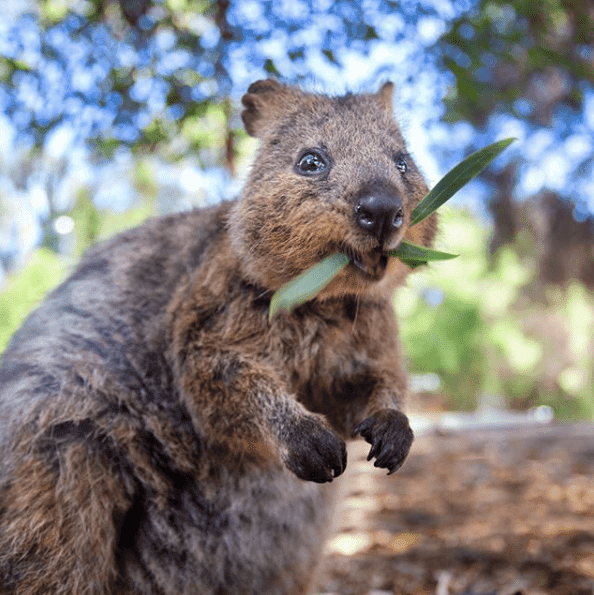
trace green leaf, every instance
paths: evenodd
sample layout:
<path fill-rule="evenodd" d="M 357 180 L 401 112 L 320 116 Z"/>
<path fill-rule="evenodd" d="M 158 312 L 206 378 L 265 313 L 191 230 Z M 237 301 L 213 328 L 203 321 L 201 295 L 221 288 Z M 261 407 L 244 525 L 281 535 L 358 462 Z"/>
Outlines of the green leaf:
<path fill-rule="evenodd" d="M 477 101 L 479 97 L 475 82 L 469 74 L 467 70 L 461 67 L 453 60 L 446 57 L 444 61 L 446 65 L 453 73 L 456 77 L 457 89 L 459 93 L 466 97 L 471 101 Z"/>
<path fill-rule="evenodd" d="M 281 75 L 274 63 L 269 57 L 265 62 L 264 67 L 265 71 L 271 76 L 279 78 L 281 77 Z"/>
<path fill-rule="evenodd" d="M 431 261 L 449 260 L 457 257 L 458 255 L 433 250 L 406 240 L 403 240 L 399 247 L 389 253 L 390 255 L 398 258 L 406 264 L 410 264 L 412 268 Z"/>
<path fill-rule="evenodd" d="M 322 52 L 327 59 L 334 64 L 339 64 L 332 50 L 326 49 L 322 50 Z"/>
<path fill-rule="evenodd" d="M 379 37 L 374 27 L 369 26 L 368 25 L 364 37 L 365 41 L 370 41 L 375 39 L 379 39 Z"/>
<path fill-rule="evenodd" d="M 434 212 L 466 184 L 475 177 L 509 145 L 514 142 L 515 138 L 510 138 L 494 143 L 472 154 L 449 171 L 424 198 L 418 206 L 413 210 L 410 225 L 416 225 Z"/>
<path fill-rule="evenodd" d="M 278 310 L 283 309 L 289 310 L 315 297 L 350 261 L 349 257 L 343 254 L 335 254 L 326 258 L 307 270 L 292 281 L 284 285 L 273 295 L 269 309 L 269 319 L 271 319 Z"/>
<path fill-rule="evenodd" d="M 428 264 L 428 262 L 424 260 L 405 260 L 407 261 L 403 261 L 409 268 L 414 269 L 418 267 L 423 266 Z"/>

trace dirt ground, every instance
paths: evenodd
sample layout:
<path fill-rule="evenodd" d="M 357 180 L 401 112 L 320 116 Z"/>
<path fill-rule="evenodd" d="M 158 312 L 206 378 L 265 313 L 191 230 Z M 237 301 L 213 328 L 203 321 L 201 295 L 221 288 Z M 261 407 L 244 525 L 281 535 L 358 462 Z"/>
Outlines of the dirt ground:
<path fill-rule="evenodd" d="M 329 595 L 594 595 L 594 424 L 551 424 L 520 427 L 447 431 L 434 429 L 417 438 L 407 462 L 399 472 L 389 477 L 365 461 L 368 448 L 362 440 L 351 445 L 342 506 L 338 513 L 336 532 L 328 543 L 325 568 L 316 591 Z"/>

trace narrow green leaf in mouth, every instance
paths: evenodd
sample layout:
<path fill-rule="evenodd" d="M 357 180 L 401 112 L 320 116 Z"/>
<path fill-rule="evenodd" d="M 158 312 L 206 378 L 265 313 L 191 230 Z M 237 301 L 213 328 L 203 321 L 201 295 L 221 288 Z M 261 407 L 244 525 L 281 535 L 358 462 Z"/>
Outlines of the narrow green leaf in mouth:
<path fill-rule="evenodd" d="M 437 251 L 408 241 L 404 239 L 398 248 L 389 252 L 389 256 L 395 256 L 407 264 L 410 262 L 426 263 L 430 261 L 450 260 L 457 257 L 458 255 Z"/>
<path fill-rule="evenodd" d="M 271 319 L 278 310 L 283 309 L 290 310 L 299 305 L 308 301 L 314 297 L 350 262 L 350 258 L 343 254 L 333 254 L 311 267 L 275 292 L 272 298 L 269 309 L 269 319 Z"/>
<path fill-rule="evenodd" d="M 449 171 L 422 200 L 412 212 L 410 227 L 418 224 L 433 213 L 479 173 L 516 139 L 510 138 L 491 144 L 472 154 Z M 324 259 L 276 291 L 272 298 L 269 310 L 269 320 L 281 309 L 289 310 L 312 299 L 351 261 L 345 254 L 334 254 Z M 398 248 L 390 252 L 390 256 L 397 257 L 412 269 L 432 261 L 441 261 L 456 258 L 456 255 L 438 251 L 403 240 Z"/>

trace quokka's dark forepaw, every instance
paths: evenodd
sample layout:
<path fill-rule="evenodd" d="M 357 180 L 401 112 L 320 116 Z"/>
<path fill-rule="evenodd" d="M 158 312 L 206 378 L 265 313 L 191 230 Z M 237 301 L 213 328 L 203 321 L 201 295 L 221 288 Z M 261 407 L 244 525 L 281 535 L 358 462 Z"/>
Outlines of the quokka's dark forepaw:
<path fill-rule="evenodd" d="M 360 434 L 371 446 L 367 459 L 368 461 L 375 457 L 374 466 L 388 469 L 388 476 L 400 468 L 407 456 L 413 441 L 414 436 L 406 415 L 394 409 L 382 409 L 360 423 L 355 429 L 353 435 Z"/>
<path fill-rule="evenodd" d="M 321 483 L 329 482 L 343 473 L 346 467 L 347 457 L 345 442 L 319 419 L 306 417 L 293 424 L 284 439 L 286 449 L 285 460 L 287 467 L 301 479 Z"/>

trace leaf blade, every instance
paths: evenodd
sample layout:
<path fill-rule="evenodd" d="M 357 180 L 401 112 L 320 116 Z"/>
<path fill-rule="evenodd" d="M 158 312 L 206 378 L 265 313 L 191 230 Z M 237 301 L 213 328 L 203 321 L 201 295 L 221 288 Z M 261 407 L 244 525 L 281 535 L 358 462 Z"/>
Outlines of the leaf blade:
<path fill-rule="evenodd" d="M 350 261 L 349 257 L 343 254 L 333 254 L 310 268 L 275 292 L 271 300 L 269 311 L 269 321 L 280 309 L 285 309 L 289 310 L 315 297 Z"/>
<path fill-rule="evenodd" d="M 414 243 L 407 240 L 403 240 L 398 248 L 389 252 L 390 255 L 398 258 L 406 264 L 410 263 L 414 263 L 414 266 L 419 266 L 430 261 L 440 261 L 449 260 L 458 257 L 459 255 L 437 251 Z"/>
<path fill-rule="evenodd" d="M 475 152 L 451 169 L 434 187 L 423 199 L 412 212 L 410 226 L 416 225 L 434 212 L 480 172 L 516 139 L 512 137 L 491 144 Z"/>

